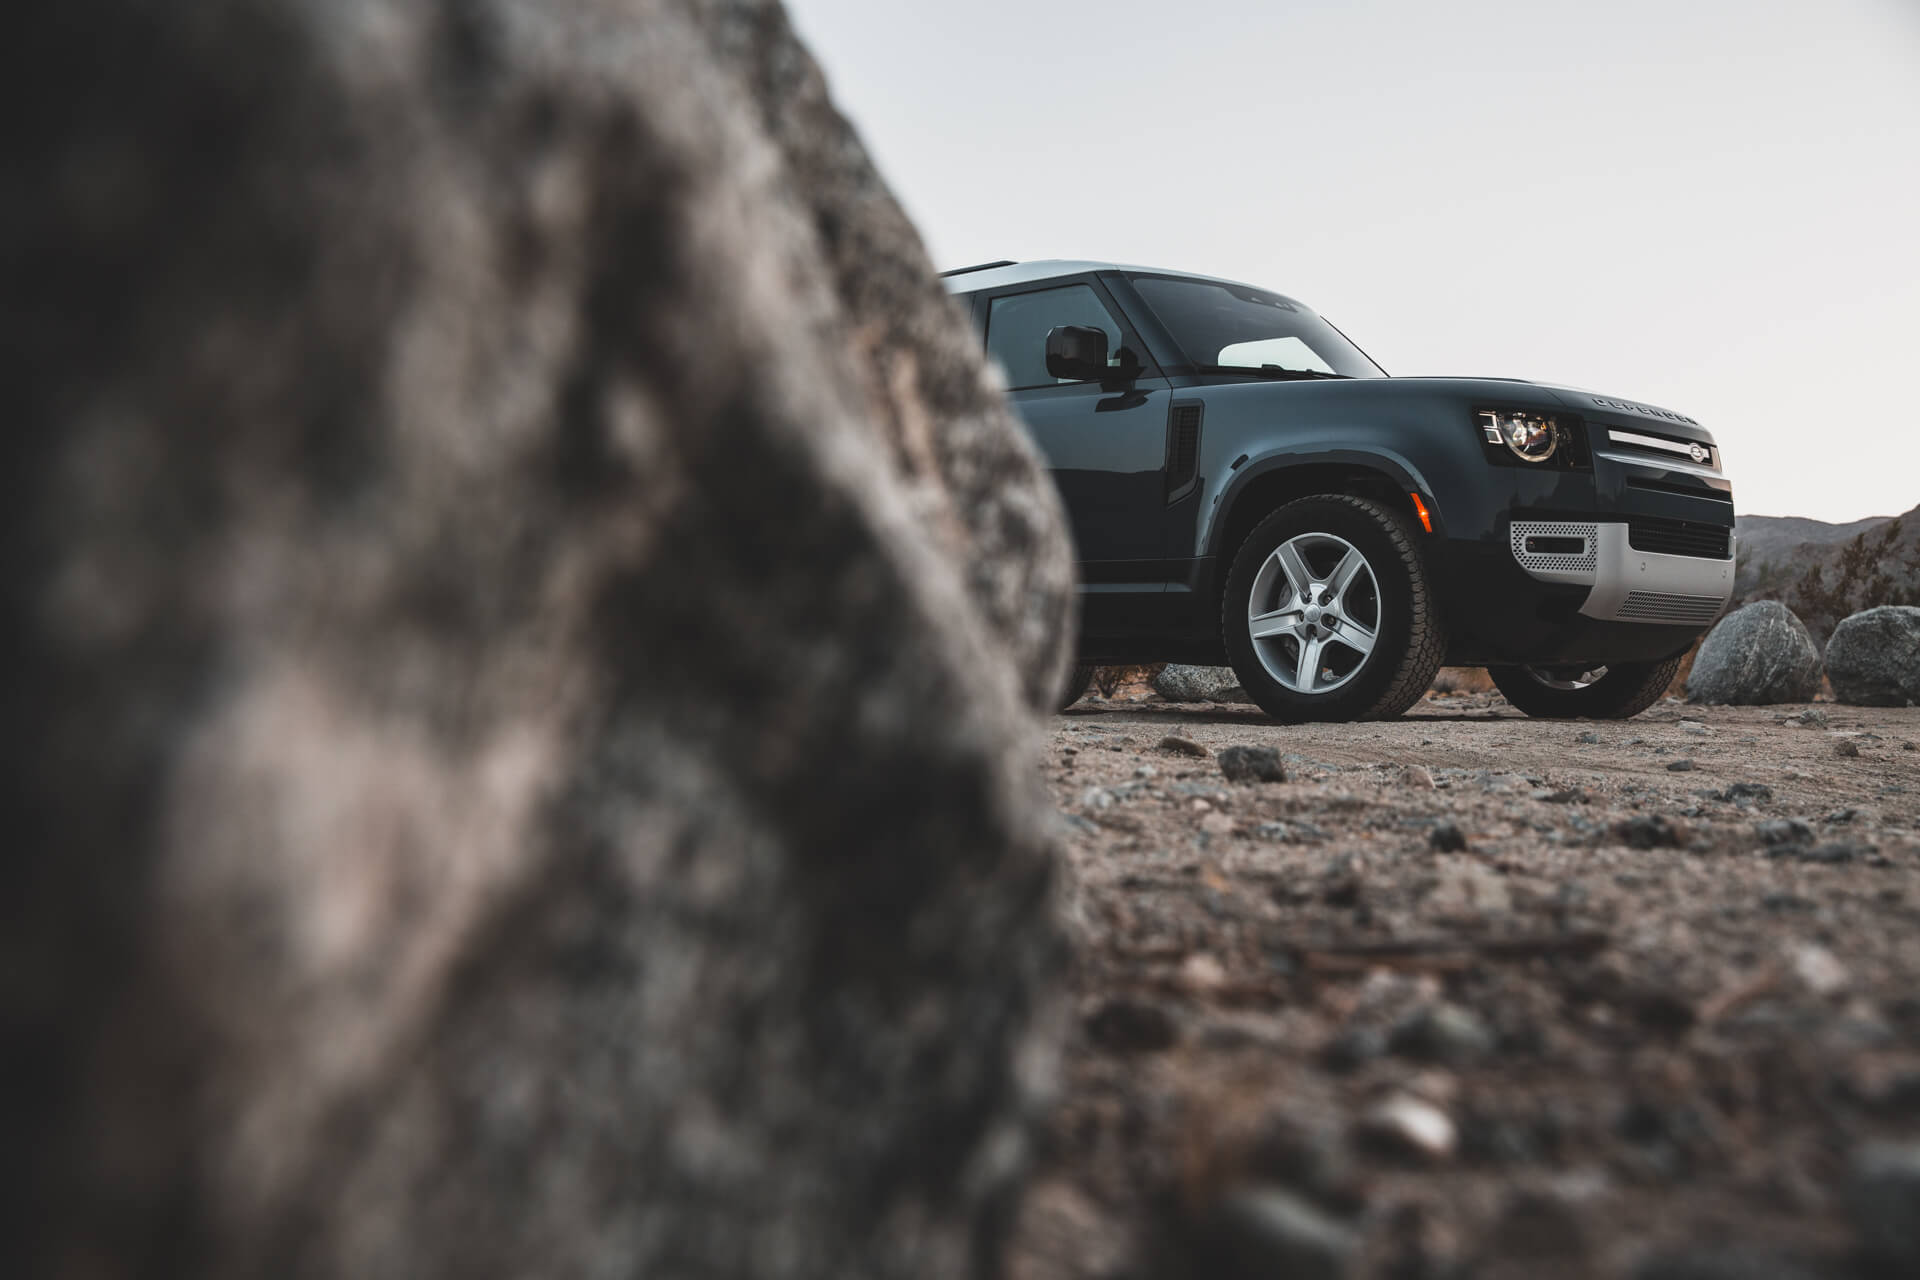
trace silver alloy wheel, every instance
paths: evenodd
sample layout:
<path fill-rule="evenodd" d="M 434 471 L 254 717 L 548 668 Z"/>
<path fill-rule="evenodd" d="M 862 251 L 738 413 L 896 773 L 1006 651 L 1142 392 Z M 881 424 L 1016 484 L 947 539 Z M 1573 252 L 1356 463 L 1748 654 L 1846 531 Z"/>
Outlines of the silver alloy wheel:
<path fill-rule="evenodd" d="M 1589 669 L 1525 667 L 1523 669 L 1531 679 L 1545 687 L 1561 691 L 1575 691 L 1586 688 L 1600 680 L 1607 673 L 1607 667 L 1602 665 Z"/>
<path fill-rule="evenodd" d="M 1375 575 L 1363 554 L 1346 540 L 1328 533 L 1305 533 L 1287 540 L 1263 562 L 1254 580 L 1248 602 L 1248 625 L 1253 647 L 1266 672 L 1283 687 L 1301 694 L 1325 694 L 1341 687 L 1358 674 L 1376 645 L 1381 623 L 1382 599 Z"/>

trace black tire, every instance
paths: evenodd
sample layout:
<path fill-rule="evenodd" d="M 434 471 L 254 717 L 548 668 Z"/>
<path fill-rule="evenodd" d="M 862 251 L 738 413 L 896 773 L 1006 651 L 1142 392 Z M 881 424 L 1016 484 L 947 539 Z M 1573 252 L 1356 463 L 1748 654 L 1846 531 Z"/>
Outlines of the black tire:
<path fill-rule="evenodd" d="M 1570 678 L 1582 674 L 1521 666 L 1488 667 L 1488 675 L 1510 703 L 1530 717 L 1557 719 L 1629 719 L 1659 701 L 1673 681 L 1684 654 L 1660 662 L 1611 664 L 1604 667 L 1598 677 L 1586 681 Z"/>
<path fill-rule="evenodd" d="M 1084 696 L 1091 684 L 1097 669 L 1094 665 L 1076 664 L 1070 671 L 1067 684 L 1062 694 L 1059 709 L 1063 711 L 1071 707 Z"/>
<path fill-rule="evenodd" d="M 1230 662 L 1247 694 L 1268 714 L 1285 722 L 1396 718 L 1424 695 L 1444 657 L 1445 636 L 1418 539 L 1408 519 L 1377 501 L 1346 495 L 1323 495 L 1293 501 L 1269 514 L 1244 540 L 1229 569 L 1222 605 L 1222 636 Z M 1300 572 L 1329 586 L 1347 559 L 1340 546 L 1360 554 L 1368 580 L 1355 579 L 1325 611 L 1295 595 L 1281 599 L 1295 575 L 1280 558 L 1290 543 L 1302 557 Z M 1314 634 L 1321 647 L 1309 653 L 1299 633 L 1254 637 L 1254 614 L 1272 620 L 1298 605 L 1303 628 L 1306 608 L 1313 607 L 1316 627 L 1330 617 L 1335 631 Z M 1365 636 L 1371 622 L 1371 642 L 1364 655 L 1342 636 Z M 1293 666 L 1289 684 L 1273 674 Z"/>

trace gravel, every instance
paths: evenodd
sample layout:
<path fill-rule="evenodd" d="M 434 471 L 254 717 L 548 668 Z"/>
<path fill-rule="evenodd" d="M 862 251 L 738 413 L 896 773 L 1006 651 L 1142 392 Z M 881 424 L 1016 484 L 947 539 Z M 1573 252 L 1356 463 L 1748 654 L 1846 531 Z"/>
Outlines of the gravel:
<path fill-rule="evenodd" d="M 1056 1173 L 1116 1220 L 1193 1246 L 1137 1274 L 1233 1274 L 1197 1259 L 1199 1245 L 1173 1228 L 1169 1205 L 1188 1215 L 1241 1191 L 1274 1191 L 1351 1234 L 1350 1274 L 1625 1279 L 1645 1275 L 1867 1278 L 1853 1258 L 1864 1240 L 1902 1259 L 1897 1202 L 1905 1183 L 1894 1165 L 1850 1176 L 1846 1154 L 1899 1132 L 1920 1100 L 1920 788 L 1912 754 L 1891 748 L 1920 737 L 1920 713 L 1899 708 L 1658 706 L 1585 745 L 1565 725 L 1515 717 L 1496 696 L 1432 699 L 1405 721 L 1277 726 L 1249 710 L 1186 714 L 1161 702 L 1121 703 L 1057 720 L 1046 778 L 1058 803 L 1096 821 L 1067 828 L 1074 986 L 1083 1031 L 1069 1042 L 1043 1144 Z M 1288 781 L 1241 785 L 1152 748 L 1163 735 L 1180 735 L 1216 757 L 1235 746 L 1279 749 Z M 1318 1132 L 1273 1139 L 1266 1119 L 1278 1108 Z M 1862 747 L 1855 759 L 1833 755 L 1836 731 Z M 1089 788 L 1109 794 L 1109 808 L 1076 809 Z M 1079 1253 L 1094 1258 L 1111 1237 L 1094 1232 Z M 1424 768 L 1435 790 L 1408 786 L 1408 770 Z M 1920 1274 L 1903 1261 L 1878 1274 Z"/>

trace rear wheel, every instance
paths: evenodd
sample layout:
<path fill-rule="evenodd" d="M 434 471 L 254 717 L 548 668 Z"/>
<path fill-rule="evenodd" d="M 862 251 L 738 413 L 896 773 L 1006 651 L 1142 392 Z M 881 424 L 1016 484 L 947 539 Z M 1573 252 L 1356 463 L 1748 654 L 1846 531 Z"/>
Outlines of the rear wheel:
<path fill-rule="evenodd" d="M 1530 717 L 1565 719 L 1628 719 L 1646 709 L 1663 696 L 1678 671 L 1683 654 L 1664 661 L 1583 666 L 1504 666 L 1487 668 L 1490 678 L 1511 704 Z"/>
<path fill-rule="evenodd" d="M 1407 520 L 1380 503 L 1347 495 L 1325 495 L 1292 502 L 1273 512 L 1248 535 L 1230 567 L 1223 603 L 1223 638 L 1230 661 L 1245 691 L 1269 714 L 1286 721 L 1386 718 L 1400 715 L 1423 695 L 1442 661 L 1444 640 L 1421 552 Z"/>

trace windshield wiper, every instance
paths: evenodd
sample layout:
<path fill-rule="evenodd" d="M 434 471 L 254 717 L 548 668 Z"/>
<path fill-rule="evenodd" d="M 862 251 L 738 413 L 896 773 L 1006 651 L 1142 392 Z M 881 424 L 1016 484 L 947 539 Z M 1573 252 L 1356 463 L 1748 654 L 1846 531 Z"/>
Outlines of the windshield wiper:
<path fill-rule="evenodd" d="M 1271 364 L 1257 366 L 1211 365 L 1199 365 L 1195 367 L 1201 372 L 1210 373 L 1241 374 L 1278 380 L 1345 379 L 1350 376 L 1325 371 L 1290 369 Z"/>

